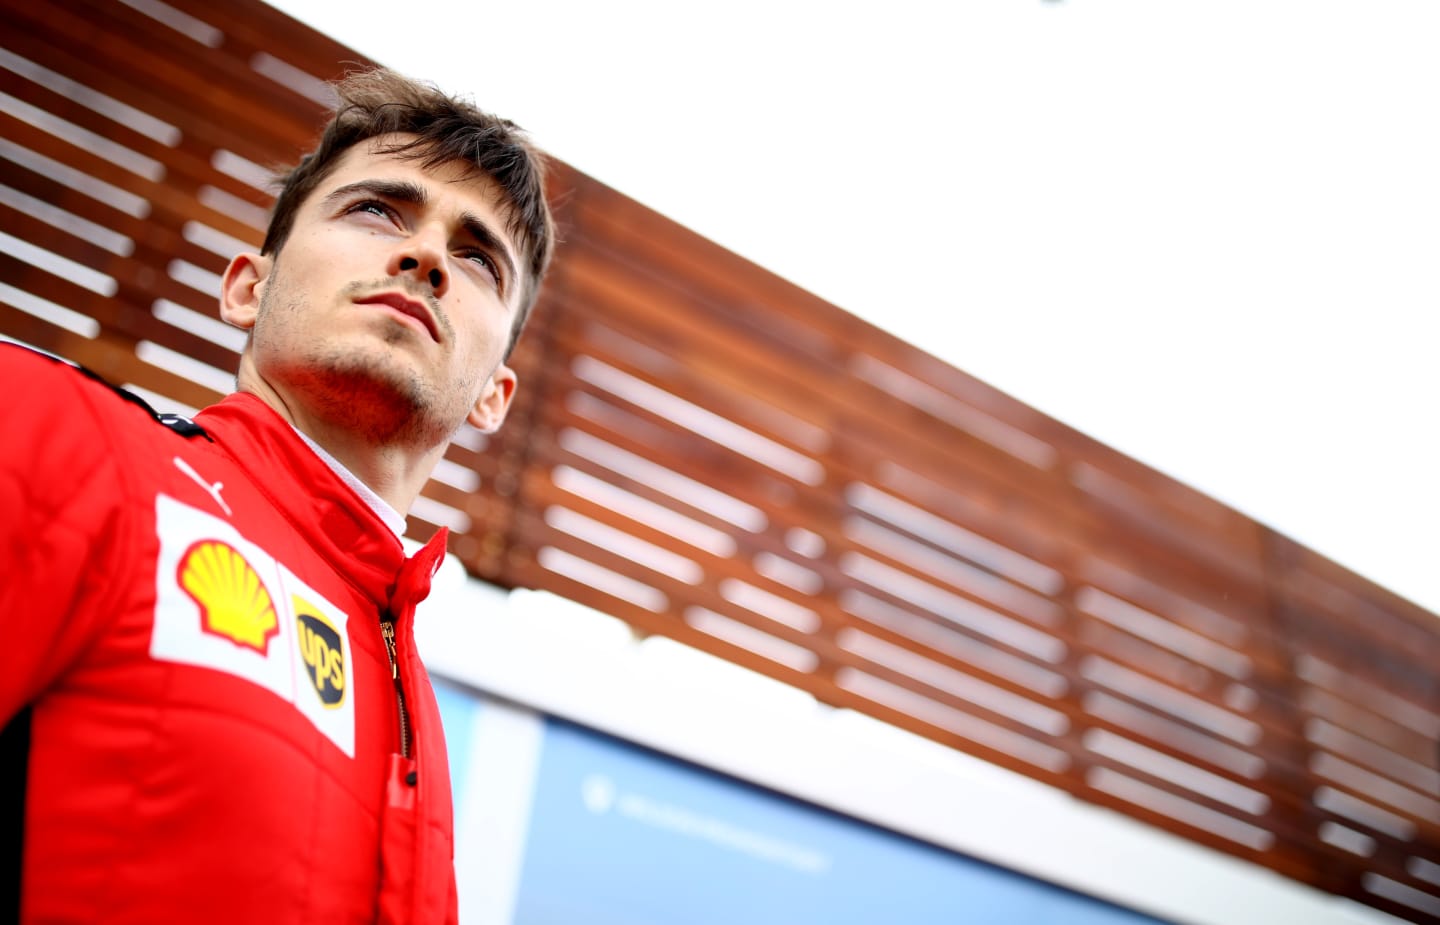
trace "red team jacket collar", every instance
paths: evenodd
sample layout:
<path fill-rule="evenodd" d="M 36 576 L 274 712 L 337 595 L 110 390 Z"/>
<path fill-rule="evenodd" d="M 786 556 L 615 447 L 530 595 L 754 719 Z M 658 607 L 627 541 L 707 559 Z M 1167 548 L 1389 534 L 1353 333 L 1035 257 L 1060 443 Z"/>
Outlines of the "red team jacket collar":
<path fill-rule="evenodd" d="M 247 393 L 236 393 L 198 413 L 196 420 L 241 467 L 293 473 L 293 478 L 256 483 L 276 507 L 339 573 L 351 576 L 379 607 L 405 617 L 428 595 L 431 580 L 445 554 L 447 531 L 443 528 L 413 557 L 407 561 L 402 545 L 382 520 L 309 448 L 289 424 L 259 398 Z"/>

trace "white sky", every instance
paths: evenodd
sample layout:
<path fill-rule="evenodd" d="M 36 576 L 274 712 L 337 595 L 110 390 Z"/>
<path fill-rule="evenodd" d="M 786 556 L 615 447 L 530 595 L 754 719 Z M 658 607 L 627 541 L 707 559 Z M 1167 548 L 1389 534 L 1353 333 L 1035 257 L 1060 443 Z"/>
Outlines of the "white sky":
<path fill-rule="evenodd" d="M 1138 0 L 989 0 L 868 3 L 737 0 L 705 5 L 617 0 L 270 1 L 381 63 L 474 97 L 480 105 L 520 122 L 554 155 L 675 220 L 1105 443 L 1175 476 L 1438 613 L 1440 606 L 1440 442 L 1434 406 L 1440 387 L 1432 322 L 1440 305 L 1440 7 L 1429 0 L 1217 0 L 1183 4 Z"/>

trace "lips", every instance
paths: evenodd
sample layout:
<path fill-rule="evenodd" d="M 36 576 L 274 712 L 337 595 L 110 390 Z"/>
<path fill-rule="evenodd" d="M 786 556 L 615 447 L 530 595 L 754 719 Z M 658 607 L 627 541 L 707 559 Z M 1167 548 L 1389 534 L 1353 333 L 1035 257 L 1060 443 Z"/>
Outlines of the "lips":
<path fill-rule="evenodd" d="M 437 342 L 440 340 L 434 315 L 423 303 L 401 293 L 388 292 L 371 295 L 355 300 L 356 304 L 367 304 L 384 305 L 403 315 L 413 318 L 423 326 L 433 340 Z"/>

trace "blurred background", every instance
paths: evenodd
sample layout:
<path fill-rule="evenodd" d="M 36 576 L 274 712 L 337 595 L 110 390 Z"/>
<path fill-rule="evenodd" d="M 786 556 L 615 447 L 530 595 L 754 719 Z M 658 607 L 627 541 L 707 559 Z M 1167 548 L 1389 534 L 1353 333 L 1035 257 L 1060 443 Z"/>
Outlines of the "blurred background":
<path fill-rule="evenodd" d="M 628 196 L 1069 425 L 1228 504 L 1435 612 L 1440 610 L 1440 572 L 1425 536 L 1440 518 L 1440 431 L 1431 422 L 1440 380 L 1428 319 L 1440 303 L 1440 280 L 1430 267 L 1440 247 L 1440 124 L 1429 118 L 1440 82 L 1440 10 L 1422 0 L 1359 3 L 1226 0 L 1181 8 L 1128 0 L 1101 2 L 864 3 L 743 0 L 707 11 L 653 2 L 470 4 L 423 0 L 409 7 L 416 25 L 397 30 L 384 4 L 286 0 L 277 6 L 378 61 L 464 91 L 532 130 L 548 150 Z"/>
<path fill-rule="evenodd" d="M 35 5 L 7 2 L 0 51 L 0 333 L 83 363 L 170 411 L 200 408 L 229 391 L 242 338 L 215 319 L 216 274 L 264 229 L 269 172 L 307 149 L 329 97 L 323 81 L 368 60 L 424 77 L 521 122 L 558 158 L 553 196 L 567 240 L 517 361 L 523 388 L 501 434 L 459 433 L 409 522 L 416 541 L 447 525 L 453 557 L 428 608 L 422 649 L 440 679 L 455 773 L 463 911 L 469 922 L 1323 922 L 1440 921 L 1440 708 L 1436 578 L 1426 531 L 1440 513 L 1428 403 L 1438 382 L 1420 320 L 1434 300 L 1437 129 L 1423 115 L 1433 93 L 1435 14 L 1419 4 L 1214 4 L 1188 12 L 1128 3 L 982 3 L 940 14 L 931 5 L 735 4 L 713 14 L 640 5 L 418 3 L 392 8 L 100 0 Z"/>

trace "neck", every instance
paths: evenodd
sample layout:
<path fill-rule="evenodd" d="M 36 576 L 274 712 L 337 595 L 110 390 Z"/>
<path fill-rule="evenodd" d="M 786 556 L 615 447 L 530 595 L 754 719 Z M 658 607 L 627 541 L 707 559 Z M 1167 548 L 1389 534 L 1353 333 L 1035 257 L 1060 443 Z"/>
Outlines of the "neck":
<path fill-rule="evenodd" d="M 301 416 L 299 420 L 291 421 L 293 426 L 322 449 L 402 516 L 409 511 L 443 452 L 443 446 L 427 451 L 399 445 L 375 446 L 357 438 L 349 431 Z"/>
<path fill-rule="evenodd" d="M 371 437 L 296 402 L 285 400 L 281 394 L 262 380 L 241 376 L 239 390 L 256 396 L 272 408 L 298 431 L 322 448 L 384 501 L 402 515 L 408 512 L 444 452 L 445 443 L 423 446 L 400 440 L 377 442 Z"/>

